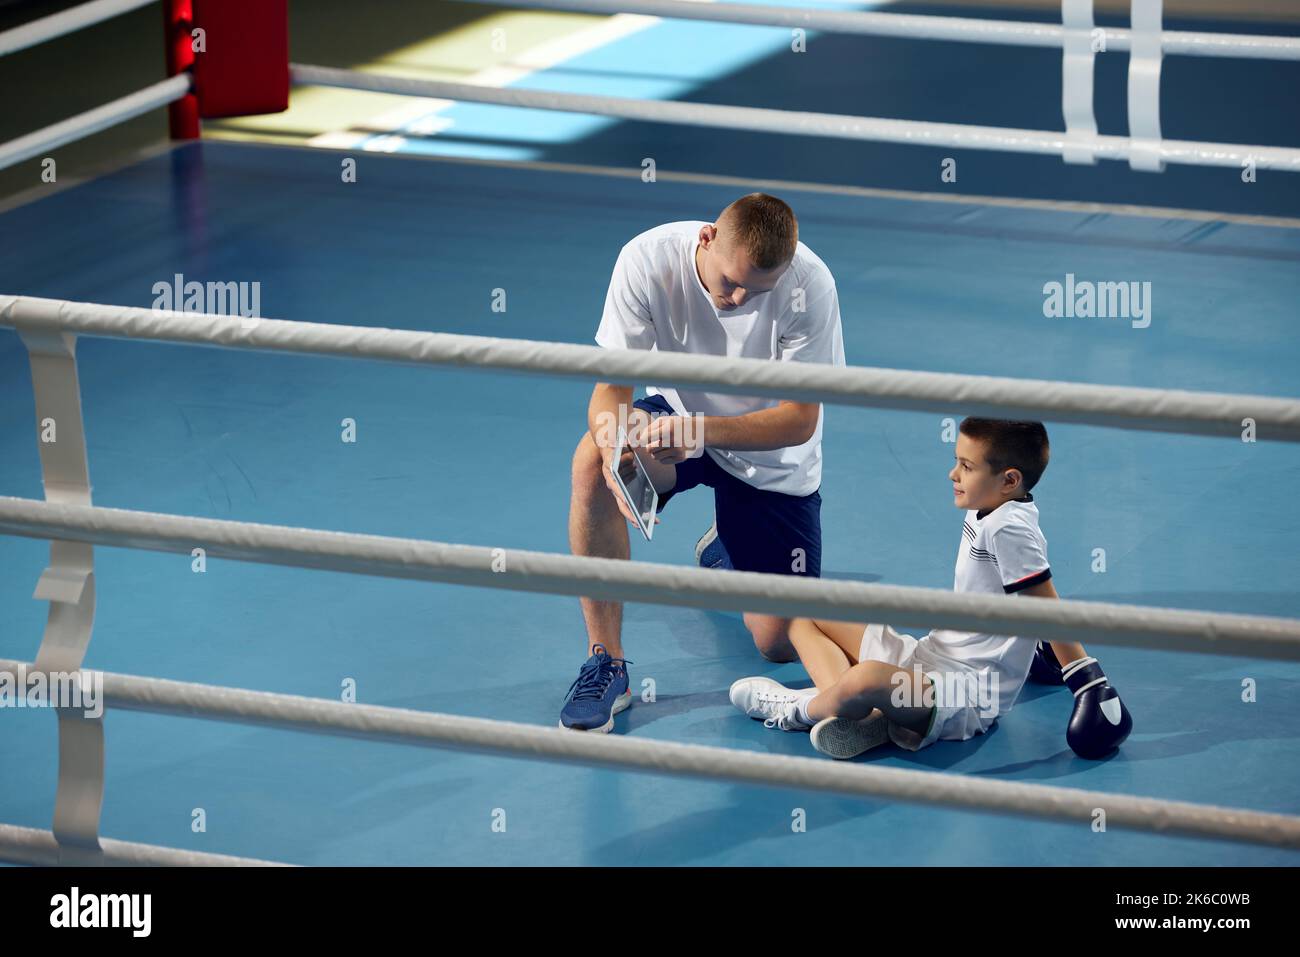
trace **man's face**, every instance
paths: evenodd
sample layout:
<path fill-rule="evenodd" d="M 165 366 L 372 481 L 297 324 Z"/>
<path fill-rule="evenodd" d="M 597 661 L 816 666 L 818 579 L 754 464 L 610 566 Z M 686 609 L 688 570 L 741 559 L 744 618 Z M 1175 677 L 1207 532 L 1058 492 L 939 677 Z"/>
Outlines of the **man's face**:
<path fill-rule="evenodd" d="M 748 304 L 754 297 L 770 291 L 776 285 L 788 264 L 766 271 L 756 269 L 740 244 L 733 242 L 724 224 L 720 230 L 711 225 L 703 227 L 700 234 L 699 272 L 703 284 L 708 291 L 715 307 L 721 311 L 732 311 Z"/>
<path fill-rule="evenodd" d="M 953 484 L 955 507 L 965 510 L 982 510 L 998 507 L 1007 495 L 1019 487 L 1019 472 L 1009 470 L 995 473 L 987 460 L 987 442 L 972 438 L 959 431 L 955 449 L 955 465 L 948 475 Z"/>

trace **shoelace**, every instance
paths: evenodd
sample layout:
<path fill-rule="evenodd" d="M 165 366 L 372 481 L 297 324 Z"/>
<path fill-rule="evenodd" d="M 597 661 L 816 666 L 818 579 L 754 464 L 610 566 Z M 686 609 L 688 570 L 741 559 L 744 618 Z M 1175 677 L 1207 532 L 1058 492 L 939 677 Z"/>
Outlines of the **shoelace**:
<path fill-rule="evenodd" d="M 763 723 L 766 728 L 770 729 L 774 728 L 786 731 L 791 730 L 797 723 L 791 707 L 791 708 L 776 716 L 765 719 Z"/>
<path fill-rule="evenodd" d="M 797 696 L 781 694 L 772 694 L 759 691 L 755 693 L 756 709 L 768 715 L 764 720 L 764 726 L 769 729 L 776 728 L 787 731 L 793 718 L 792 708 L 797 700 Z"/>
<path fill-rule="evenodd" d="M 756 691 L 754 695 L 756 709 L 763 713 L 773 716 L 777 716 L 782 713 L 783 706 L 791 704 L 796 700 L 796 696 L 788 694 L 774 694 L 761 691 Z"/>
<path fill-rule="evenodd" d="M 602 653 L 593 656 L 594 660 L 590 659 L 583 665 L 578 676 L 572 684 L 566 696 L 567 700 L 577 701 L 586 700 L 598 700 L 602 698 L 619 671 L 624 671 L 631 662 L 623 658 L 613 658 Z"/>

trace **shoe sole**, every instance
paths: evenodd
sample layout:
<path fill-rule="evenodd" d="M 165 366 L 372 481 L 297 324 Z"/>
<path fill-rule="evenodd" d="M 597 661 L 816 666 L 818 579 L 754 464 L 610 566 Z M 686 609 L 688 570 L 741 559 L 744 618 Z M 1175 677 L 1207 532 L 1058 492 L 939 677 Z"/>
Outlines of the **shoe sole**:
<path fill-rule="evenodd" d="M 855 757 L 884 743 L 889 740 L 888 721 L 883 714 L 877 713 L 867 718 L 856 720 L 840 718 L 830 718 L 819 721 L 813 728 L 810 735 L 813 746 L 819 752 L 838 760 L 845 760 Z"/>
<path fill-rule="evenodd" d="M 612 709 L 610 718 L 602 727 L 586 729 L 569 727 L 560 720 L 559 727 L 564 730 L 583 731 L 589 733 L 607 733 L 613 729 L 615 716 L 630 707 L 632 700 L 631 690 L 615 699 Z"/>

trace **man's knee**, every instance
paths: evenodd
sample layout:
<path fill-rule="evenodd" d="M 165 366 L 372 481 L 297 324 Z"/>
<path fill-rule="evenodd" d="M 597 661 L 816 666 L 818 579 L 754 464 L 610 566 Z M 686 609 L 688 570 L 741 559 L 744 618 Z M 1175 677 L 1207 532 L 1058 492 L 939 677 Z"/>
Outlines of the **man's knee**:
<path fill-rule="evenodd" d="M 588 429 L 580 438 L 573 457 L 573 475 L 575 487 L 581 482 L 596 481 L 600 486 L 605 484 L 600 474 L 604 457 Z M 614 445 L 618 438 L 618 428 L 622 427 L 629 437 L 637 437 L 652 419 L 645 410 L 633 407 L 620 417 L 611 417 L 597 426 L 602 441 Z"/>
<path fill-rule="evenodd" d="M 765 659 L 777 663 L 785 663 L 797 660 L 797 653 L 789 638 L 788 631 L 790 619 L 758 614 L 745 613 L 744 621 L 753 638 L 756 648 Z"/>
<path fill-rule="evenodd" d="M 575 490 L 591 490 L 605 485 L 600 473 L 603 463 L 601 454 L 589 432 L 584 432 L 576 447 L 572 464 L 572 482 Z"/>

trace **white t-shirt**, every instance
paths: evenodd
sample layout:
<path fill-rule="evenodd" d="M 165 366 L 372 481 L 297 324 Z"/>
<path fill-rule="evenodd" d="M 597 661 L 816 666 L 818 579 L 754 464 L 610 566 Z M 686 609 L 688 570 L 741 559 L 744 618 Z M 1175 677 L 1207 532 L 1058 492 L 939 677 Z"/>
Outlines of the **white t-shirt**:
<path fill-rule="evenodd" d="M 954 574 L 954 591 L 962 593 L 1012 594 L 1050 579 L 1051 573 L 1046 554 L 1046 540 L 1038 526 L 1038 511 L 1029 494 L 1024 501 L 1009 501 L 981 517 L 974 509 L 966 513 Z M 1004 636 L 936 629 L 929 634 L 932 651 L 968 669 L 973 667 L 978 671 L 996 670 L 998 674 L 998 713 L 1004 713 L 1012 707 L 1026 678 L 1035 647 L 1035 641 Z M 984 716 L 982 731 L 992 723 L 993 715 Z"/>
<path fill-rule="evenodd" d="M 695 260 L 702 220 L 664 224 L 638 235 L 622 248 L 615 265 L 595 342 L 606 348 L 637 349 L 845 365 L 838 299 L 833 277 L 824 263 L 800 241 L 791 264 L 771 291 L 749 298 L 741 308 L 728 312 L 718 311 L 698 275 Z M 817 490 L 821 482 L 822 410 L 813 436 L 803 445 L 766 451 L 734 451 L 710 447 L 705 450 L 722 468 L 757 488 L 804 496 Z M 646 392 L 661 395 L 680 415 L 736 416 L 778 406 L 778 399 L 731 395 L 686 389 L 650 388 Z"/>

